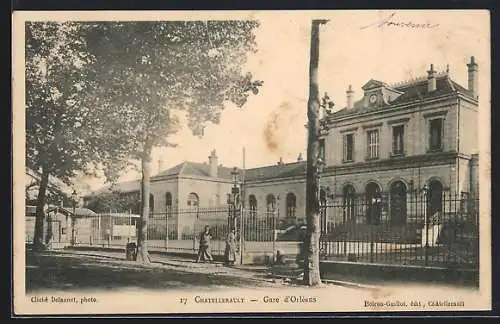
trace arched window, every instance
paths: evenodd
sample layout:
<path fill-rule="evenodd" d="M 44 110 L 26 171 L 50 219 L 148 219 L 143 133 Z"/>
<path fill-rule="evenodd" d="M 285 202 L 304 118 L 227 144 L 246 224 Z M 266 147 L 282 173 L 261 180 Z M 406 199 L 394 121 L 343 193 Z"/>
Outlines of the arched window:
<path fill-rule="evenodd" d="M 407 189 L 405 184 L 401 181 L 396 181 L 391 185 L 390 190 L 390 222 L 393 224 L 402 224 L 406 223 L 407 215 L 407 209 L 406 211 L 407 203 Z"/>
<path fill-rule="evenodd" d="M 296 218 L 296 198 L 295 194 L 292 193 L 288 193 L 286 197 L 286 217 L 292 219 L 292 218 Z"/>
<path fill-rule="evenodd" d="M 374 182 L 367 183 L 365 190 L 365 194 L 367 202 L 367 213 L 366 218 L 368 223 L 377 224 L 380 222 L 381 214 L 381 190 L 378 184 Z"/>
<path fill-rule="evenodd" d="M 170 192 L 166 192 L 165 197 L 165 206 L 168 208 L 172 206 L 172 194 Z"/>
<path fill-rule="evenodd" d="M 155 195 L 151 194 L 149 196 L 149 208 L 150 214 L 153 214 L 154 212 L 154 196 Z"/>
<path fill-rule="evenodd" d="M 256 195 L 250 195 L 249 198 L 249 208 L 250 216 L 253 218 L 255 218 L 257 213 L 257 200 L 255 196 Z"/>
<path fill-rule="evenodd" d="M 198 207 L 199 205 L 199 196 L 195 193 L 193 192 L 189 194 L 187 200 L 187 206 L 190 207 Z"/>
<path fill-rule="evenodd" d="M 165 208 L 167 213 L 167 217 L 169 217 L 172 211 L 172 194 L 170 192 L 166 192 L 165 195 Z"/>
<path fill-rule="evenodd" d="M 344 223 L 347 222 L 356 222 L 355 211 L 355 194 L 356 194 L 355 190 L 353 186 L 348 184 L 344 186 L 343 191 L 343 206 L 344 210 L 343 219 Z"/>
<path fill-rule="evenodd" d="M 433 180 L 428 183 L 427 206 L 427 214 L 430 219 L 436 213 L 442 212 L 443 206 L 443 186 L 441 182 L 437 180 Z"/>
<path fill-rule="evenodd" d="M 319 208 L 320 216 L 320 228 L 322 233 L 326 233 L 327 231 L 327 197 L 326 192 L 324 189 L 320 189 L 319 194 L 319 198 L 320 210 Z"/>
<path fill-rule="evenodd" d="M 267 212 L 273 212 L 275 210 L 276 206 L 276 199 L 274 195 L 272 194 L 268 194 L 266 200 Z"/>
<path fill-rule="evenodd" d="M 326 191 L 324 189 L 320 189 L 319 198 L 320 207 L 321 206 L 325 206 L 327 202 Z"/>

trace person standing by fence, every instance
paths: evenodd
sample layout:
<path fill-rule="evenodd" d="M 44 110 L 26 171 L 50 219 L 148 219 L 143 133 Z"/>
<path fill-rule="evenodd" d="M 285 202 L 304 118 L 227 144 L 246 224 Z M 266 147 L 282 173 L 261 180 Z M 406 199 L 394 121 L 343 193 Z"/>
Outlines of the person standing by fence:
<path fill-rule="evenodd" d="M 206 225 L 203 232 L 202 232 L 200 236 L 199 249 L 197 258 L 196 262 L 198 263 L 201 260 L 206 261 L 213 262 L 213 258 L 210 252 L 210 239 L 211 241 L 210 226 Z"/>
<path fill-rule="evenodd" d="M 224 252 L 225 260 L 225 264 L 228 265 L 234 265 L 234 264 L 236 260 L 236 238 L 235 229 L 232 229 L 229 233 L 226 239 L 225 254 Z"/>

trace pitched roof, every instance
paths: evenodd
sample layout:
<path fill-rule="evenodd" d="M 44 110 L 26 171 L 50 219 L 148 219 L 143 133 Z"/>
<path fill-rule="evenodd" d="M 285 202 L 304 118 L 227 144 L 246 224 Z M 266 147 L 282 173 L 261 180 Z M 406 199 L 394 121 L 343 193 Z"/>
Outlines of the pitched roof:
<path fill-rule="evenodd" d="M 45 212 L 50 212 L 55 211 L 60 212 L 67 215 L 73 214 L 73 208 L 56 206 L 48 206 L 48 207 Z M 75 208 L 75 215 L 77 216 L 86 217 L 97 216 L 97 214 L 93 211 L 89 209 L 85 208 Z M 25 212 L 26 216 L 36 216 L 36 206 L 30 205 L 26 205 L 25 208 Z"/>
<path fill-rule="evenodd" d="M 402 92 L 402 94 L 393 101 L 388 104 L 385 104 L 374 107 L 365 107 L 363 98 L 355 103 L 352 108 L 344 108 L 333 113 L 332 117 L 338 117 L 350 115 L 357 115 L 365 112 L 383 109 L 395 105 L 411 102 L 415 100 L 423 100 L 458 92 L 473 98 L 472 92 L 450 79 L 448 75 L 436 76 L 436 90 L 428 93 L 427 84 L 427 80 L 422 78 L 416 80 L 416 81 L 405 84 L 393 86 L 392 89 Z M 381 82 L 376 80 L 370 80 L 365 86 L 370 83 Z"/>
<path fill-rule="evenodd" d="M 371 88 L 380 87 L 385 87 L 389 86 L 385 83 L 381 81 L 373 79 L 371 79 L 366 83 L 362 87 L 363 90 Z"/>
<path fill-rule="evenodd" d="M 184 175 L 206 177 L 210 177 L 210 169 L 209 165 L 205 163 L 201 163 L 185 161 L 171 168 L 161 172 L 158 174 L 152 177 L 152 179 L 160 178 L 165 176 Z M 225 167 L 218 165 L 218 178 L 227 179 L 231 179 L 231 174 L 232 168 Z"/>
<path fill-rule="evenodd" d="M 91 195 L 95 195 L 100 194 L 107 192 L 114 191 L 125 192 L 129 192 L 136 191 L 140 190 L 140 186 L 141 180 L 137 179 L 135 180 L 121 182 L 101 188 L 91 193 Z"/>
<path fill-rule="evenodd" d="M 245 181 L 256 181 L 276 178 L 280 178 L 298 176 L 305 176 L 306 172 L 306 161 L 299 161 L 301 162 L 285 163 L 276 165 L 253 168 L 245 170 Z"/>
<path fill-rule="evenodd" d="M 75 208 L 75 216 L 86 217 L 90 217 L 97 216 L 97 214 L 93 211 L 87 208 Z M 47 213 L 55 210 L 59 213 L 66 214 L 64 215 L 69 215 L 73 214 L 73 208 L 65 207 L 52 206 L 47 209 Z"/>

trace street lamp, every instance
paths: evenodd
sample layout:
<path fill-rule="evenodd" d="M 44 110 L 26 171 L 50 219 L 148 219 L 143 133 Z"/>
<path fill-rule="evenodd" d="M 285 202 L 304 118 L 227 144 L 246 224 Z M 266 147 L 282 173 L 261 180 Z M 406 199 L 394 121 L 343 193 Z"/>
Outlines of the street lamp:
<path fill-rule="evenodd" d="M 75 189 L 73 192 L 71 196 L 72 198 L 73 207 L 73 211 L 71 219 L 71 245 L 74 245 L 75 243 L 75 229 L 74 227 L 76 219 L 75 214 L 76 216 L 76 206 L 78 195 Z"/>
<path fill-rule="evenodd" d="M 238 186 L 239 178 L 239 172 L 238 170 L 235 166 L 231 172 L 233 182 L 233 186 L 230 195 L 228 195 L 228 202 L 232 205 L 233 211 L 232 219 L 233 217 L 232 225 L 234 229 L 236 229 L 237 213 L 237 208 L 239 204 L 239 193 L 240 191 Z"/>

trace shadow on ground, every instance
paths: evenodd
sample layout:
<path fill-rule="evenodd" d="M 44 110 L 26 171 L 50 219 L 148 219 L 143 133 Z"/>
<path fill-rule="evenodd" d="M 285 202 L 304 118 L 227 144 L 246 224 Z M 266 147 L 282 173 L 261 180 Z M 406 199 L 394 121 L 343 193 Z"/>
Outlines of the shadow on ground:
<path fill-rule="evenodd" d="M 215 266 L 203 273 L 182 270 L 178 268 L 165 267 L 157 264 L 150 266 L 145 266 L 128 261 L 105 257 L 49 252 L 37 253 L 27 250 L 26 257 L 26 291 L 47 290 L 68 290 L 97 289 L 110 290 L 128 288 L 165 289 L 187 290 L 209 288 L 239 287 L 244 288 L 260 286 L 265 287 L 271 286 L 268 282 L 234 276 L 223 273 Z"/>

